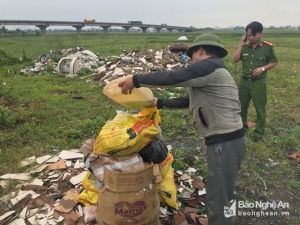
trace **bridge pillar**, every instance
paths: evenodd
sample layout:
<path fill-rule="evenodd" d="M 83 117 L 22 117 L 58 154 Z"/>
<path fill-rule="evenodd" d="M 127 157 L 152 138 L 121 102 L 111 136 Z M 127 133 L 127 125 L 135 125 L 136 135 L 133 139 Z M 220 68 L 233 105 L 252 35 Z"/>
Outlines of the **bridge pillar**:
<path fill-rule="evenodd" d="M 100 26 L 103 28 L 104 32 L 104 33 L 108 33 L 108 28 L 111 26 Z"/>
<path fill-rule="evenodd" d="M 126 33 L 130 33 L 129 32 L 130 27 L 123 27 L 125 26 L 121 27 L 124 28 Z"/>
<path fill-rule="evenodd" d="M 45 25 L 36 25 L 36 27 L 38 27 L 41 31 L 41 35 L 44 36 L 46 35 L 46 28 L 49 26 Z"/>
<path fill-rule="evenodd" d="M 156 28 L 156 29 L 159 34 L 162 28 Z"/>
<path fill-rule="evenodd" d="M 78 35 L 82 33 L 81 32 L 82 27 L 83 27 L 85 26 L 75 25 L 71 27 L 77 28 L 76 29 Z"/>
<path fill-rule="evenodd" d="M 141 28 L 144 34 L 145 32 L 146 34 L 147 27 L 141 27 Z"/>
<path fill-rule="evenodd" d="M 171 33 L 173 29 L 174 28 L 165 28 Z"/>
<path fill-rule="evenodd" d="M 176 29 L 180 32 L 184 32 L 184 29 Z"/>

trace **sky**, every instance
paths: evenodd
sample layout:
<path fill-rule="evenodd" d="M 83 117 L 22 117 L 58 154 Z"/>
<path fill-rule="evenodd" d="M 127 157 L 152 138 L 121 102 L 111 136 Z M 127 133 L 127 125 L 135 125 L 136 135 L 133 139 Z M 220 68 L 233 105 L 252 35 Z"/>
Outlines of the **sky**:
<path fill-rule="evenodd" d="M 237 26 L 244 26 L 253 21 L 258 21 L 262 23 L 264 27 L 274 26 L 277 27 L 290 25 L 298 27 L 300 24 L 300 0 L 254 0 L 250 1 L 232 0 L 210 0 L 206 1 L 196 0 L 150 0 L 146 1 L 140 0 L 45 0 L 0 0 L 0 20 L 41 20 L 64 21 L 82 21 L 86 18 L 92 18 L 99 22 L 112 22 L 127 23 L 127 21 L 141 21 L 145 24 L 166 24 L 176 26 L 182 26 L 186 27 L 193 26 L 197 28 L 214 27 L 219 27 L 223 28 Z"/>

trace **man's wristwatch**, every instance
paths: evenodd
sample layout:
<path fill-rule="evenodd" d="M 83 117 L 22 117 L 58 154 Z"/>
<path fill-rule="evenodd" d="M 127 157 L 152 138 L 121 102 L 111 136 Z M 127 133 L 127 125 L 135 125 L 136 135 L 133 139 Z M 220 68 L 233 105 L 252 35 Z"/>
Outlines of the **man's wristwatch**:
<path fill-rule="evenodd" d="M 264 66 L 263 68 L 262 66 L 261 68 L 264 73 L 265 69 Z"/>

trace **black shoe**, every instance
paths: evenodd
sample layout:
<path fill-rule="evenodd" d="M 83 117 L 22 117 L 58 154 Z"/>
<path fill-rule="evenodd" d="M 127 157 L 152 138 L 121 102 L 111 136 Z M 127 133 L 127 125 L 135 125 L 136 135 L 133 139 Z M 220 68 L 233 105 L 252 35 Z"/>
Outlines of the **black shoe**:
<path fill-rule="evenodd" d="M 252 140 L 255 142 L 260 142 L 262 138 L 263 137 L 258 136 L 254 136 Z"/>

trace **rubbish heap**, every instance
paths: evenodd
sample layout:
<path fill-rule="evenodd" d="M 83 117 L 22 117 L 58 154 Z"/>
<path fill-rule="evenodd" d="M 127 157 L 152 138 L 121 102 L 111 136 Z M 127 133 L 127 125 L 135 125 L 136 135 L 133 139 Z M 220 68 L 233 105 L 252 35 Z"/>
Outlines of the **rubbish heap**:
<path fill-rule="evenodd" d="M 10 179 L 18 183 L 12 192 L 0 198 L 0 225 L 29 224 L 51 225 L 63 223 L 67 225 L 76 224 L 106 224 L 110 222 L 117 224 L 128 222 L 136 224 L 175 224 L 187 224 L 191 217 L 201 214 L 201 219 L 206 221 L 205 208 L 205 184 L 200 177 L 193 175 L 197 170 L 190 168 L 184 172 L 178 171 L 174 172 L 172 166 L 173 158 L 171 145 L 167 145 L 159 138 L 160 131 L 158 125 L 160 121 L 157 109 L 152 109 L 148 111 L 141 110 L 138 114 L 118 113 L 115 118 L 103 126 L 97 138 L 86 140 L 79 149 L 62 150 L 55 154 L 42 156 L 37 158 L 33 156 L 25 159 L 19 164 L 24 168 L 24 172 L 19 174 L 7 174 L 0 176 L 0 184 L 4 189 Z M 124 137 L 128 141 L 123 141 Z"/>
<path fill-rule="evenodd" d="M 19 75 L 23 75 L 40 74 L 44 71 L 46 71 L 49 66 L 55 68 L 55 71 L 51 72 L 51 73 L 55 72 L 71 74 L 75 74 L 84 68 L 89 69 L 97 68 L 102 65 L 106 63 L 109 59 L 109 57 L 99 57 L 92 52 L 81 47 L 77 47 L 75 48 L 63 49 L 59 51 L 50 50 L 48 53 L 37 58 L 33 66 L 29 66 L 19 71 Z M 79 61 L 74 64 L 70 65 L 71 63 L 70 59 L 76 59 Z M 58 60 L 55 58 L 59 58 L 59 62 L 54 62 Z"/>
<path fill-rule="evenodd" d="M 155 71 L 172 70 L 187 66 L 190 62 L 188 57 L 184 53 L 187 48 L 186 44 L 173 44 L 165 49 L 157 50 L 149 49 L 129 51 L 123 49 L 123 53 L 119 56 L 101 57 L 94 53 L 81 47 L 66 49 L 59 51 L 51 51 L 35 60 L 34 66 L 22 69 L 19 73 L 21 75 L 39 74 L 44 71 L 50 66 L 54 67 L 55 71 L 60 74 L 65 74 L 72 77 L 77 75 L 82 70 L 87 69 L 94 72 L 92 74 L 84 76 L 82 78 L 93 77 L 93 80 L 104 84 L 104 79 L 113 79 L 119 76 Z M 56 64 L 52 58 L 59 56 L 60 56 L 60 60 Z"/>
<path fill-rule="evenodd" d="M 44 225 L 61 224 L 72 225 L 97 224 L 96 218 L 97 214 L 97 203 L 83 204 L 84 200 L 94 198 L 83 198 L 84 194 L 95 190 L 94 182 L 90 183 L 92 178 L 90 168 L 97 173 L 99 168 L 100 154 L 93 155 L 95 139 L 86 139 L 79 149 L 61 150 L 53 149 L 54 154 L 37 157 L 33 156 L 25 159 L 19 164 L 26 168 L 23 173 L 13 174 L 7 174 L 0 176 L 0 188 L 5 188 L 9 182 L 14 182 L 16 185 L 12 192 L 0 198 L 0 224 L 3 225 L 39 224 Z M 174 224 L 181 224 L 180 221 L 186 221 L 186 217 L 192 213 L 201 213 L 205 212 L 205 185 L 200 177 L 194 175 L 196 169 L 190 168 L 186 171 L 177 171 L 174 174 L 174 180 L 177 191 L 178 210 L 161 201 L 159 208 L 159 217 L 161 225 Z M 132 165 L 141 165 L 140 157 L 151 160 L 148 153 L 159 146 L 166 150 L 166 147 L 163 142 L 155 141 L 141 152 L 137 155 L 135 154 L 127 158 L 136 163 L 127 164 L 127 169 L 132 170 Z M 114 157 L 103 156 L 100 165 L 104 162 L 112 167 L 118 166 L 118 163 Z M 161 182 L 162 178 L 156 173 L 159 168 L 157 160 L 154 168 L 153 166 L 153 174 L 156 179 L 154 182 Z M 95 160 L 91 164 L 87 163 L 87 155 Z M 126 169 L 126 160 L 120 161 L 123 169 Z M 162 159 L 166 155 L 161 150 L 161 155 L 155 159 Z M 171 146 L 167 145 L 168 152 L 172 150 Z M 130 206 L 123 205 L 125 208 Z M 98 198 L 93 200 L 97 202 Z M 101 199 L 98 204 L 101 204 Z M 147 170 L 148 173 L 152 171 Z"/>
<path fill-rule="evenodd" d="M 63 223 L 67 225 L 100 224 L 160 224 L 165 225 L 172 224 L 181 225 L 194 224 L 199 220 L 203 225 L 207 224 L 205 201 L 205 184 L 200 176 L 195 176 L 196 169 L 190 168 L 186 171 L 173 171 L 172 165 L 173 161 L 172 148 L 161 140 L 159 125 L 160 121 L 159 112 L 156 107 L 151 109 L 142 108 L 136 115 L 123 112 L 117 113 L 116 117 L 103 126 L 97 138 L 86 140 L 79 149 L 63 150 L 54 155 L 48 155 L 37 158 L 33 156 L 22 161 L 20 165 L 27 168 L 23 174 L 6 174 L 0 177 L 0 185 L 4 188 L 9 184 L 8 180 L 13 180 L 18 183 L 14 191 L 0 198 L 0 225 L 17 225 L 30 224 L 51 225 Z M 57 72 L 70 74 L 72 69 L 85 67 L 94 68 L 94 73 L 81 78 L 91 77 L 100 84 L 107 84 L 117 78 L 132 74 L 164 70 L 172 70 L 187 66 L 190 62 L 189 58 L 184 54 L 185 46 L 176 44 L 160 51 L 148 50 L 125 51 L 118 57 L 112 57 L 109 62 L 102 60 L 90 51 L 79 48 L 63 51 L 65 55 L 56 66 Z M 47 55 L 41 58 L 38 67 L 42 70 L 44 64 L 48 64 L 51 57 Z"/>
<path fill-rule="evenodd" d="M 170 70 L 175 70 L 184 67 L 188 66 L 190 62 L 188 57 L 182 52 L 173 52 L 168 49 L 164 49 L 157 51 L 150 49 L 145 50 L 139 50 L 128 52 L 126 52 L 118 57 L 114 57 L 110 62 L 96 69 L 94 74 L 91 75 L 94 76 L 93 80 L 98 82 L 102 84 L 106 84 L 110 81 L 119 77 L 131 74 L 145 73 L 157 71 Z"/>

